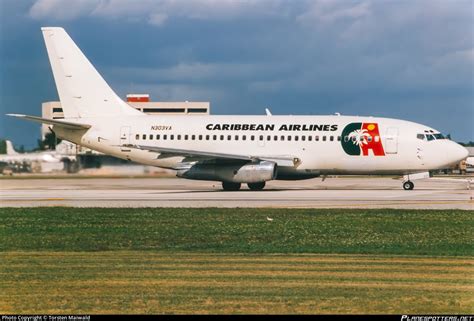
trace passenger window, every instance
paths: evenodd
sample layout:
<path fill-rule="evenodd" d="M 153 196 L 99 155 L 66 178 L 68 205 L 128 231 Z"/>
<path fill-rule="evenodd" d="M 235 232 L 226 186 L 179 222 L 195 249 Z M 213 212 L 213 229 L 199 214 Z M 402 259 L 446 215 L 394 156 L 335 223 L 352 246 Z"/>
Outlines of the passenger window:
<path fill-rule="evenodd" d="M 349 142 L 350 138 L 348 136 L 344 136 L 344 140 L 345 142 Z"/>
<path fill-rule="evenodd" d="M 210 135 L 206 135 L 205 137 L 207 141 L 208 140 L 210 139 Z"/>
<path fill-rule="evenodd" d="M 163 139 L 166 140 L 167 140 L 167 135 L 165 135 L 167 134 L 163 135 Z"/>
<path fill-rule="evenodd" d="M 174 135 L 170 135 L 170 140 L 174 140 Z"/>
<path fill-rule="evenodd" d="M 177 140 L 181 140 L 181 135 L 177 135 Z"/>
<path fill-rule="evenodd" d="M 325 141 L 326 141 L 326 136 L 324 136 L 326 135 L 322 136 L 322 140 Z"/>
<path fill-rule="evenodd" d="M 195 140 L 195 135 L 192 135 L 191 138 L 193 140 Z"/>
<path fill-rule="evenodd" d="M 254 141 L 255 138 L 254 135 L 251 135 L 250 137 L 252 142 L 253 141 Z"/>
<path fill-rule="evenodd" d="M 341 136 L 337 136 L 337 141 L 341 141 Z"/>
<path fill-rule="evenodd" d="M 281 141 L 285 141 L 285 136 L 282 135 L 280 138 L 281 138 Z"/>
<path fill-rule="evenodd" d="M 221 141 L 224 140 L 224 135 L 220 135 L 220 139 Z"/>
<path fill-rule="evenodd" d="M 260 141 L 264 140 L 263 139 L 263 135 L 260 135 L 259 138 Z"/>
<path fill-rule="evenodd" d="M 231 135 L 228 135 L 227 138 L 227 140 L 231 141 Z"/>
<path fill-rule="evenodd" d="M 271 136 L 269 134 L 267 137 L 267 141 L 271 141 Z"/>
<path fill-rule="evenodd" d="M 146 140 L 146 134 L 143 134 L 142 137 L 143 140 Z"/>
<path fill-rule="evenodd" d="M 217 140 L 217 135 L 213 135 L 213 139 L 214 141 Z"/>
<path fill-rule="evenodd" d="M 202 141 L 203 136 L 204 135 L 200 135 L 198 136 L 200 141 L 201 139 Z"/>
<path fill-rule="evenodd" d="M 329 138 L 330 138 L 330 141 L 334 141 L 334 136 L 331 135 Z"/>
<path fill-rule="evenodd" d="M 235 135 L 235 140 L 238 141 L 239 140 L 239 136 L 237 135 Z"/>
<path fill-rule="evenodd" d="M 158 133 L 156 136 L 157 141 L 158 140 L 160 139 L 160 135 Z"/>
<path fill-rule="evenodd" d="M 246 135 L 243 135 L 242 140 L 245 141 L 246 139 Z"/>
<path fill-rule="evenodd" d="M 319 135 L 316 135 L 315 137 L 315 141 L 319 141 Z"/>
<path fill-rule="evenodd" d="M 296 141 L 300 140 L 299 139 L 299 136 L 295 136 L 294 139 Z"/>
<path fill-rule="evenodd" d="M 151 140 L 153 140 L 153 135 L 151 133 L 149 136 L 150 141 Z"/>
<path fill-rule="evenodd" d="M 278 136 L 276 134 L 274 137 L 274 141 L 278 141 Z"/>
<path fill-rule="evenodd" d="M 302 141 L 305 141 L 306 140 L 306 136 L 302 136 Z"/>
<path fill-rule="evenodd" d="M 291 136 L 286 137 L 289 138 L 286 140 L 291 141 Z"/>
<path fill-rule="evenodd" d="M 139 134 L 136 134 L 135 139 L 138 140 L 139 140 Z"/>
<path fill-rule="evenodd" d="M 312 136 L 308 136 L 308 141 L 312 141 Z"/>
<path fill-rule="evenodd" d="M 188 135 L 185 135 L 184 138 L 184 140 L 188 140 Z"/>

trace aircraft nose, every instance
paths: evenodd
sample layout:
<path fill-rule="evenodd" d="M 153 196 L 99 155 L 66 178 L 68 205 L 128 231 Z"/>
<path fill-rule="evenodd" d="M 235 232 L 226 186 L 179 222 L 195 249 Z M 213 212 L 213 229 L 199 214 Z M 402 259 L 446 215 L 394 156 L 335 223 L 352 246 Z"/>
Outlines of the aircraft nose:
<path fill-rule="evenodd" d="M 459 162 L 467 158 L 469 154 L 468 150 L 464 147 L 458 144 L 453 142 L 453 145 L 451 149 L 450 155 L 449 155 L 453 162 Z"/>

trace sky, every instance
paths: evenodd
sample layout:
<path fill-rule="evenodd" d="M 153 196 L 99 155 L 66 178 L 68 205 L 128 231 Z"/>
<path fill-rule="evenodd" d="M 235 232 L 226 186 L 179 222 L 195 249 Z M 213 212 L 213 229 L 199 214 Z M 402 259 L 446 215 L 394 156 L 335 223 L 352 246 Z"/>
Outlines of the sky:
<path fill-rule="evenodd" d="M 66 30 L 115 91 L 124 98 L 127 93 L 148 93 L 156 101 L 210 101 L 212 114 L 263 114 L 268 107 L 273 114 L 314 115 L 340 113 L 346 115 L 365 115 L 405 119 L 433 127 L 459 141 L 474 141 L 474 2 L 469 0 L 390 1 L 380 0 L 353 1 L 349 0 L 240 0 L 1 0 L 0 8 L 0 137 L 12 140 L 16 146 L 35 147 L 40 134 L 40 125 L 4 116 L 8 113 L 41 114 L 41 103 L 58 99 L 41 32 L 40 26 L 62 26 Z"/>

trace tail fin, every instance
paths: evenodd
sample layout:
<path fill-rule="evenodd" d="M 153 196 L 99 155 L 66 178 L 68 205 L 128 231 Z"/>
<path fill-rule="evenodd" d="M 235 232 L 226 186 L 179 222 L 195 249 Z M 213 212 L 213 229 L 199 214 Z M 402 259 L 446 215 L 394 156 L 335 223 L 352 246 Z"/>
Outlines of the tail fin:
<path fill-rule="evenodd" d="M 18 152 L 16 152 L 13 146 L 11 141 L 7 140 L 6 141 L 6 154 L 9 155 L 18 155 Z"/>
<path fill-rule="evenodd" d="M 43 27 L 42 31 L 54 77 L 65 118 L 73 118 L 103 116 L 132 115 L 141 115 L 142 113 L 130 106 L 118 97 L 62 27 Z"/>

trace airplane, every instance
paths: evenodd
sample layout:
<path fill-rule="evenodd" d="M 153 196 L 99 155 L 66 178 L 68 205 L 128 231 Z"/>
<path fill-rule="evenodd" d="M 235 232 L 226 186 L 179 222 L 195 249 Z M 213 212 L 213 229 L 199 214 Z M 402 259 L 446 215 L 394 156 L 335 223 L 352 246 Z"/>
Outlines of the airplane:
<path fill-rule="evenodd" d="M 176 170 L 177 177 L 197 180 L 220 181 L 224 191 L 238 191 L 244 183 L 252 190 L 262 190 L 267 182 L 273 180 L 300 180 L 329 175 L 402 175 L 407 177 L 402 186 L 406 191 L 415 188 L 410 175 L 449 167 L 468 157 L 468 151 L 458 144 L 446 138 L 438 131 L 425 125 L 403 120 L 374 117 L 333 115 L 323 116 L 295 116 L 265 115 L 257 116 L 197 115 L 192 117 L 165 115 L 147 115 L 131 107 L 114 92 L 62 27 L 43 27 L 42 31 L 59 96 L 65 115 L 65 120 L 55 120 L 19 114 L 8 115 L 51 125 L 58 137 L 106 154 L 143 164 Z"/>
<path fill-rule="evenodd" d="M 68 143 L 66 141 L 62 142 L 56 146 L 56 150 L 48 151 L 42 151 L 27 153 L 18 153 L 13 146 L 12 142 L 8 140 L 5 140 L 6 148 L 6 154 L 0 155 L 0 166 L 2 170 L 6 167 L 10 167 L 10 165 L 14 165 L 14 167 L 20 166 L 23 167 L 26 165 L 31 165 L 34 163 L 57 163 L 64 162 L 66 166 L 70 166 L 76 162 L 76 156 L 70 153 L 61 152 L 60 149 L 66 149 Z"/>
<path fill-rule="evenodd" d="M 0 155 L 0 162 L 9 164 L 18 163 L 46 162 L 53 163 L 57 163 L 61 162 L 63 157 L 71 157 L 73 156 L 60 155 L 53 151 L 45 151 L 26 153 L 20 153 L 16 152 L 11 141 L 6 140 L 6 154 Z"/>

